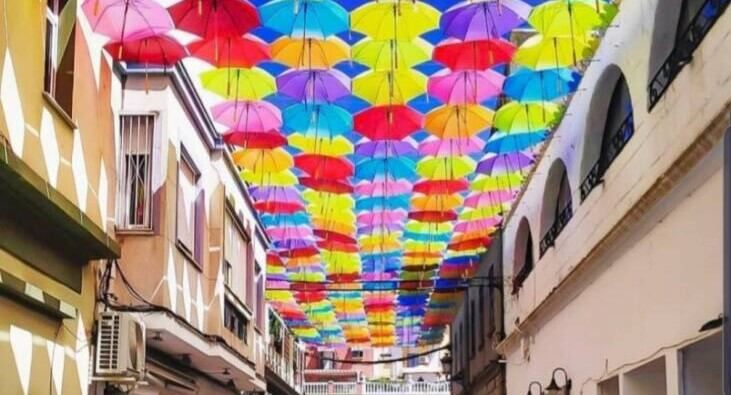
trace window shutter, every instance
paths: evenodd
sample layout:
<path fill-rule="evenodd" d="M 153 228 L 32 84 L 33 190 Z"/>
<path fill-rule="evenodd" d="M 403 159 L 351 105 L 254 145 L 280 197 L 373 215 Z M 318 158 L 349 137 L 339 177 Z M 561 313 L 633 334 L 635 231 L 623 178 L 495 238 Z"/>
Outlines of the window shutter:
<path fill-rule="evenodd" d="M 68 115 L 72 115 L 74 75 L 75 40 L 77 0 L 69 0 L 65 1 L 60 1 L 61 8 L 58 15 L 57 59 L 55 59 L 57 72 L 56 76 L 55 99 Z"/>
<path fill-rule="evenodd" d="M 202 267 L 203 263 L 204 235 L 205 231 L 205 190 L 201 190 L 198 195 L 195 202 L 194 249 L 194 256 L 198 264 Z"/>

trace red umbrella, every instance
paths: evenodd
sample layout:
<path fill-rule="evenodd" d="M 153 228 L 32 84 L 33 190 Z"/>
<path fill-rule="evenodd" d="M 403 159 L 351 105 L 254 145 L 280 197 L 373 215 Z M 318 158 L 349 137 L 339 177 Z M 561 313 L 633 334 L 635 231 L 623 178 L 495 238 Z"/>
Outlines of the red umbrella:
<path fill-rule="evenodd" d="M 270 201 L 262 201 L 254 203 L 254 208 L 262 212 L 276 214 L 290 214 L 301 211 L 304 211 L 304 206 L 299 203 L 292 202 Z"/>
<path fill-rule="evenodd" d="M 151 65 L 172 66 L 173 65 L 188 55 L 185 47 L 172 38 L 164 35 L 160 35 L 138 39 L 119 42 L 111 42 L 105 45 L 104 49 L 111 55 L 114 60 L 147 65 Z"/>
<path fill-rule="evenodd" d="M 464 42 L 455 40 L 448 40 L 441 43 L 434 49 L 433 56 L 434 60 L 443 64 L 454 71 L 463 70 L 485 70 L 496 65 L 511 62 L 514 53 L 516 49 L 515 45 L 506 40 L 500 39 L 481 39 L 483 40 L 468 41 Z"/>
<path fill-rule="evenodd" d="M 296 292 L 295 299 L 300 303 L 310 303 L 319 302 L 327 298 L 327 294 L 323 291 L 315 291 L 313 292 Z"/>
<path fill-rule="evenodd" d="M 358 281 L 361 277 L 359 273 L 341 273 L 337 274 L 331 274 L 326 277 L 330 281 L 338 283 L 352 283 Z"/>
<path fill-rule="evenodd" d="M 294 160 L 295 166 L 304 171 L 315 178 L 321 178 L 335 180 L 340 180 L 352 176 L 354 172 L 354 166 L 345 158 L 335 157 L 317 154 L 303 154 L 295 156 Z"/>
<path fill-rule="evenodd" d="M 225 143 L 253 149 L 271 149 L 282 146 L 287 145 L 287 138 L 283 135 L 276 131 L 262 132 L 248 132 L 244 131 L 230 130 L 223 134 L 222 137 Z"/>
<path fill-rule="evenodd" d="M 427 195 L 442 194 L 454 194 L 466 190 L 469 186 L 469 182 L 464 179 L 456 179 L 454 180 L 426 180 L 416 183 L 413 187 L 413 192 L 427 194 Z"/>
<path fill-rule="evenodd" d="M 360 112 L 354 116 L 354 130 L 367 137 L 372 140 L 400 140 L 406 137 L 412 133 L 421 129 L 423 122 L 423 117 L 420 113 L 405 105 L 384 105 L 370 108 Z"/>
<path fill-rule="evenodd" d="M 423 222 L 434 223 L 438 223 L 452 221 L 457 219 L 458 217 L 457 213 L 451 210 L 447 211 L 420 211 L 410 212 L 408 215 L 409 219 L 411 219 Z"/>
<path fill-rule="evenodd" d="M 249 68 L 254 66 L 263 61 L 269 60 L 271 57 L 268 45 L 263 41 L 253 36 L 231 36 L 222 38 L 217 37 L 198 40 L 188 44 L 188 48 L 192 56 L 202 59 L 219 68 Z"/>
<path fill-rule="evenodd" d="M 240 36 L 260 25 L 259 15 L 255 7 L 250 3 L 244 0 L 184 0 L 168 8 L 170 15 L 178 28 L 205 38 L 233 36 Z"/>
<path fill-rule="evenodd" d="M 291 284 L 290 289 L 294 291 L 304 292 L 308 292 L 322 291 L 326 290 L 326 285 L 321 283 L 307 283 L 300 282 Z"/>
<path fill-rule="evenodd" d="M 402 270 L 408 272 L 413 272 L 428 271 L 433 270 L 439 267 L 439 265 L 437 264 L 425 264 L 423 265 L 406 265 L 402 267 Z"/>
<path fill-rule="evenodd" d="M 353 244 L 357 243 L 357 240 L 347 235 L 340 233 L 331 231 L 316 229 L 313 232 L 315 235 L 325 240 L 331 241 L 335 241 L 343 243 Z"/>
<path fill-rule="evenodd" d="M 285 267 L 284 263 L 281 258 L 277 255 L 273 253 L 268 253 L 267 256 L 266 261 L 267 265 L 281 267 Z"/>
<path fill-rule="evenodd" d="M 359 250 L 357 245 L 353 243 L 343 243 L 339 241 L 331 240 L 322 240 L 317 242 L 318 247 L 325 250 L 352 253 L 358 252 Z"/>
<path fill-rule="evenodd" d="M 461 251 L 470 250 L 482 247 L 488 247 L 491 243 L 491 239 L 487 237 L 483 237 L 485 238 L 480 238 L 467 240 L 455 243 L 450 243 L 447 248 L 454 251 Z"/>
<path fill-rule="evenodd" d="M 422 258 L 441 258 L 443 253 L 439 252 L 405 252 L 404 255 L 405 257 Z"/>
<path fill-rule="evenodd" d="M 306 187 L 322 192 L 326 192 L 339 194 L 346 193 L 351 193 L 355 190 L 352 185 L 346 181 L 323 179 L 312 177 L 300 177 L 299 180 L 300 184 Z"/>
<path fill-rule="evenodd" d="M 280 256 L 287 258 L 309 257 L 314 256 L 319 254 L 319 250 L 314 247 L 299 247 L 301 248 L 296 248 L 285 250 L 279 252 Z"/>

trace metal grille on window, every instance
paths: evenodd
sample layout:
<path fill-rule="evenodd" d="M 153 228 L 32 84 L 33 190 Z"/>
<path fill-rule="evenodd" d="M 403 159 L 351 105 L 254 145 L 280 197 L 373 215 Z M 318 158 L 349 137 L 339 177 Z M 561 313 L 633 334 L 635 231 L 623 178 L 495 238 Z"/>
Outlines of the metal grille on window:
<path fill-rule="evenodd" d="M 121 119 L 120 159 L 119 172 L 119 187 L 118 226 L 122 229 L 151 229 L 151 163 L 154 124 L 154 115 L 123 115 Z"/>

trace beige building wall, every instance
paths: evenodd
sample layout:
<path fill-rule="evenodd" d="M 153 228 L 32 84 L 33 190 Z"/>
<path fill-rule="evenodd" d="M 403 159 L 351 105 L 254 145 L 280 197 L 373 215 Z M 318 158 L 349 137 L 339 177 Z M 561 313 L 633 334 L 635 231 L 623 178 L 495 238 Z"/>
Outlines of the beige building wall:
<path fill-rule="evenodd" d="M 110 69 L 99 53 L 88 48 L 89 33 L 77 23 L 75 34 L 73 111 L 68 115 L 51 99 L 43 94 L 44 66 L 44 45 L 46 1 L 1 0 L 0 5 L 0 137 L 3 162 L 11 158 L 19 158 L 28 180 L 44 186 L 42 191 L 56 207 L 62 202 L 69 216 L 81 221 L 100 235 L 114 233 L 109 218 L 112 212 L 115 180 L 112 129 L 113 116 L 110 105 Z M 92 327 L 95 303 L 95 263 L 81 262 L 69 270 L 81 270 L 80 287 L 68 286 L 44 273 L 45 261 L 26 262 L 0 247 L 0 270 L 3 284 L 20 283 L 32 300 L 57 299 L 60 307 L 73 318 L 61 319 L 30 309 L 28 305 L 0 295 L 0 358 L 3 362 L 0 371 L 0 391 L 4 394 L 86 394 L 88 390 Z M 60 230 L 45 225 L 40 231 L 51 236 Z M 72 2 L 70 6 L 80 15 L 80 2 Z M 84 247 L 69 245 L 68 249 Z"/>
<path fill-rule="evenodd" d="M 690 64 L 685 66 L 655 108 L 648 113 L 649 60 L 656 9 L 668 6 L 662 1 L 622 1 L 619 14 L 610 27 L 568 108 L 566 117 L 553 135 L 524 192 L 505 225 L 503 262 L 506 279 L 515 275 L 517 228 L 524 217 L 529 222 L 534 247 L 535 267 L 516 294 L 506 293 L 505 318 L 507 338 L 499 346 L 507 362 L 507 393 L 524 394 L 534 379 L 547 386 L 554 368 L 565 367 L 573 381 L 572 393 L 598 394 L 598 382 L 615 376 L 619 392 L 607 389 L 604 394 L 656 394 L 633 388 L 633 376 L 624 374 L 660 357 L 668 394 L 680 394 L 678 349 L 715 332 L 698 333 L 702 325 L 722 314 L 722 157 L 719 139 L 729 124 L 728 112 L 731 92 L 731 57 L 722 55 L 731 52 L 731 12 L 724 13 L 697 49 Z M 609 168 L 601 183 L 581 203 L 579 188 L 593 162 L 585 156 L 594 136 L 602 133 L 596 129 L 597 99 L 611 94 L 613 85 L 606 80 L 616 65 L 627 79 L 633 105 L 635 134 Z M 547 253 L 539 259 L 538 245 L 546 226 L 541 218 L 545 192 L 551 166 L 560 158 L 566 165 L 572 193 L 574 215 Z"/>

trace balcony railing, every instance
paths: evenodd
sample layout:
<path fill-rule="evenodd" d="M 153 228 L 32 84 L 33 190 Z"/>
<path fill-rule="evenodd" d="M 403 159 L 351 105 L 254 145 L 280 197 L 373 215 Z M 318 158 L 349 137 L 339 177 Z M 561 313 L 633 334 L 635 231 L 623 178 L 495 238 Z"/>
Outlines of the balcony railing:
<path fill-rule="evenodd" d="M 541 258 L 549 248 L 555 245 L 555 240 L 569 222 L 573 215 L 572 207 L 570 202 L 558 215 L 554 220 L 554 222 L 546 234 L 541 241 L 539 247 L 539 252 Z"/>
<path fill-rule="evenodd" d="M 326 383 L 304 383 L 304 395 L 446 395 L 450 393 L 451 388 L 449 382 L 394 382 L 352 382 L 336 383 L 332 382 Z"/>
<path fill-rule="evenodd" d="M 648 87 L 648 110 L 651 110 L 655 106 L 685 65 L 689 63 L 692 59 L 693 54 L 711 28 L 723 13 L 731 0 L 706 0 L 704 4 L 689 25 L 676 42 L 675 47 L 658 71 L 652 79 Z"/>
<path fill-rule="evenodd" d="M 580 186 L 580 194 L 582 203 L 592 190 L 600 183 L 605 172 L 609 167 L 613 161 L 617 158 L 634 134 L 634 126 L 633 113 L 630 112 L 620 126 L 618 132 L 613 135 L 611 140 L 608 145 L 606 152 L 600 153 L 600 157 L 592 167 Z"/>
<path fill-rule="evenodd" d="M 270 344 L 267 348 L 266 359 L 266 363 L 267 367 L 290 386 L 298 392 L 301 392 L 301 386 L 296 374 L 293 361 L 282 356 L 279 351 L 276 350 L 274 346 Z"/>

